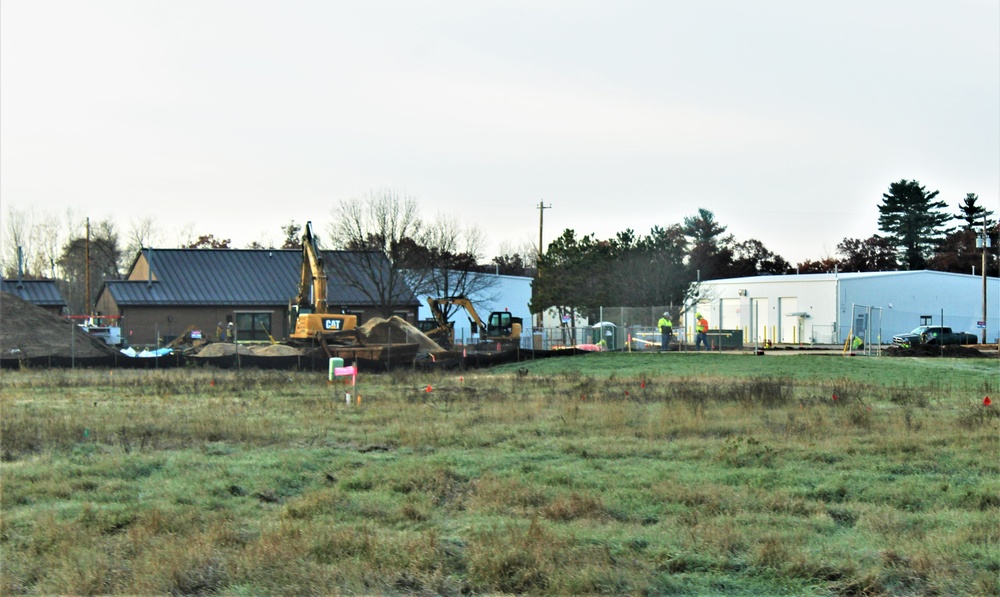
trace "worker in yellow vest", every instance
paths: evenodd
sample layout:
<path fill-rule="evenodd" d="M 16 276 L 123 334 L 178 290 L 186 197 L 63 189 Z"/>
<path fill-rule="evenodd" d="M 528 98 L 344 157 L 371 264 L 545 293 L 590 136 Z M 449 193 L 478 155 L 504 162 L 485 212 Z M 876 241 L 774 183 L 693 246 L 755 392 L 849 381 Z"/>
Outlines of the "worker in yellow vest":
<path fill-rule="evenodd" d="M 708 322 L 700 313 L 696 313 L 695 317 L 696 319 L 696 334 L 695 345 L 697 350 L 701 350 L 701 346 L 703 343 L 706 349 L 710 349 L 707 340 L 707 332 L 709 328 Z"/>
<path fill-rule="evenodd" d="M 669 345 L 672 334 L 672 321 L 669 312 L 664 312 L 657 325 L 661 333 L 661 351 L 665 351 L 669 350 Z"/>

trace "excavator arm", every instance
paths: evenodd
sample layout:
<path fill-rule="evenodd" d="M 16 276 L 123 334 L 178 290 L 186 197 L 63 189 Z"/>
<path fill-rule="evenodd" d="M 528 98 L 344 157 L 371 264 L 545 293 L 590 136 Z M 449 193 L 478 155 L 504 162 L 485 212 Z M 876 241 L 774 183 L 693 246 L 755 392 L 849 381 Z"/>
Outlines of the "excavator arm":
<path fill-rule="evenodd" d="M 324 268 L 324 263 L 318 248 L 311 222 L 307 222 L 302 241 L 302 259 L 298 292 L 290 308 L 290 314 L 294 316 L 294 330 L 290 335 L 291 339 L 302 341 L 315 339 L 320 335 L 326 340 L 341 336 L 340 332 L 352 331 L 357 327 L 357 319 L 356 315 L 335 314 L 329 313 L 327 301 L 327 278 Z"/>
<path fill-rule="evenodd" d="M 327 313 L 327 279 L 322 261 L 310 221 L 306 223 L 302 241 L 302 258 L 299 285 L 295 303 L 300 309 L 304 308 L 309 309 L 318 314 Z M 310 301 L 310 289 L 312 297 Z"/>
<path fill-rule="evenodd" d="M 427 297 L 427 303 L 432 313 L 433 317 L 438 324 L 438 330 L 447 330 L 453 332 L 454 324 L 448 320 L 446 307 L 450 305 L 454 305 L 465 309 L 469 315 L 471 323 L 476 326 L 474 330 L 476 333 L 485 332 L 486 327 L 476 311 L 472 303 L 468 298 L 459 296 L 460 297 L 445 297 L 439 298 Z"/>

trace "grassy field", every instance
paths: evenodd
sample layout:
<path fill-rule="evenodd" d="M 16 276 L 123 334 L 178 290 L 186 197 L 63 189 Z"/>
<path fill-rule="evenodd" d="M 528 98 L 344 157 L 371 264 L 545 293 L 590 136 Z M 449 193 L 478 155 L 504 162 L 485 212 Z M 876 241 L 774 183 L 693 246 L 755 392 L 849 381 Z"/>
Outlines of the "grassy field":
<path fill-rule="evenodd" d="M 345 386 L 308 373 L 187 369 L 168 371 L 19 371 L 0 374 L 0 409 L 2 594 L 334 594 L 607 593 L 761 595 L 990 595 L 1000 593 L 1000 416 L 982 398 L 1000 398 L 997 360 L 850 358 L 812 355 L 779 356 L 598 354 L 533 362 L 481 371 L 364 375 L 348 406 Z"/>

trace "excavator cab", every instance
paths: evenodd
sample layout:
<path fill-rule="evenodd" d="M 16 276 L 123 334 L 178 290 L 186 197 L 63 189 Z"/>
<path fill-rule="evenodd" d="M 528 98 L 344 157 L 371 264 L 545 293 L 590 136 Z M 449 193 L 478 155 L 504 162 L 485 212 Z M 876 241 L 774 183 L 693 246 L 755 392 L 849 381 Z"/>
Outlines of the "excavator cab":
<path fill-rule="evenodd" d="M 486 339 L 508 339 L 515 340 L 520 338 L 522 326 L 522 318 L 513 317 L 508 311 L 501 312 L 492 312 L 487 320 L 486 335 Z"/>

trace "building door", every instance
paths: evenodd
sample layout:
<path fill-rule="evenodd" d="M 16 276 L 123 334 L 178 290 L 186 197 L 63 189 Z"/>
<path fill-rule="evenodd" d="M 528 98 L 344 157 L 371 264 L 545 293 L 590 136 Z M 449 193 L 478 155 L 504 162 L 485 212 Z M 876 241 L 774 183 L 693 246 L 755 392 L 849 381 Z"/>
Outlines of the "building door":
<path fill-rule="evenodd" d="M 750 303 L 751 312 L 750 316 L 753 323 L 750 330 L 750 341 L 755 341 L 763 343 L 765 339 L 772 339 L 768 327 L 770 319 L 769 314 L 769 300 L 765 297 L 760 299 L 752 299 Z"/>
<path fill-rule="evenodd" d="M 740 317 L 740 298 L 727 298 L 720 300 L 720 319 L 717 326 L 721 329 L 742 329 Z"/>
<path fill-rule="evenodd" d="M 853 337 L 858 338 L 865 339 L 868 326 L 868 314 L 863 312 L 859 313 L 854 313 L 854 319 L 852 331 Z"/>
<path fill-rule="evenodd" d="M 798 330 L 799 318 L 789 314 L 797 312 L 797 297 L 780 297 L 778 305 L 779 306 L 778 323 L 779 327 L 778 336 L 780 342 L 789 344 L 799 342 L 801 338 L 800 334 L 802 330 Z"/>

